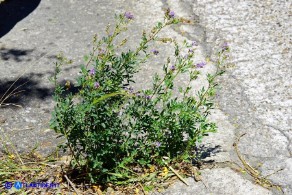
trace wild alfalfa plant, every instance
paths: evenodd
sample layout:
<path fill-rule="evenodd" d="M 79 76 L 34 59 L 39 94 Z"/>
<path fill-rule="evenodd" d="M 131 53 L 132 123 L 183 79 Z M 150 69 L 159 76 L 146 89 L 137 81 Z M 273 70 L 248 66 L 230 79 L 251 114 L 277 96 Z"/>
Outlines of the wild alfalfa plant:
<path fill-rule="evenodd" d="M 179 22 L 172 11 L 167 11 L 163 22 L 159 22 L 149 33 L 143 32 L 142 39 L 137 49 L 118 53 L 116 49 L 125 44 L 126 40 L 116 46 L 114 42 L 117 36 L 127 29 L 127 25 L 134 18 L 130 12 L 117 16 L 117 22 L 112 33 L 107 27 L 107 36 L 98 41 L 95 35 L 93 51 L 90 56 L 86 57 L 87 63 L 81 67 L 81 75 L 77 80 L 78 93 L 74 95 L 58 84 L 57 77 L 61 69 L 62 60 L 56 64 L 56 76 L 52 79 L 55 84 L 55 97 L 56 105 L 52 114 L 51 127 L 66 138 L 64 148 L 70 151 L 73 157 L 72 166 L 77 169 L 82 170 L 84 175 L 93 182 L 123 184 L 131 182 L 147 180 L 147 176 L 139 177 L 142 171 L 150 168 L 152 173 L 151 177 L 159 175 L 156 170 L 168 163 L 189 161 L 193 155 L 193 150 L 197 143 L 210 132 L 216 132 L 216 125 L 206 119 L 213 106 L 211 100 L 215 93 L 215 78 L 222 73 L 220 67 L 224 53 L 227 49 L 227 45 L 219 54 L 220 58 L 216 73 L 208 75 L 208 87 L 200 90 L 196 97 L 190 94 L 192 81 L 196 80 L 200 72 L 199 69 L 205 66 L 204 61 L 196 64 L 192 60 L 196 44 L 184 42 L 182 49 L 174 39 L 167 38 L 159 39 L 157 34 L 165 27 Z M 138 73 L 141 64 L 146 62 L 151 56 L 159 54 L 158 50 L 148 48 L 149 43 L 158 39 L 167 42 L 171 42 L 174 46 L 174 54 L 175 60 L 171 61 L 168 57 L 167 63 L 163 65 L 164 76 L 155 75 L 152 88 L 136 91 L 132 87 L 134 74 Z M 176 85 L 176 78 L 182 74 L 188 74 L 190 81 L 188 85 L 179 87 L 180 95 L 176 96 L 173 92 Z M 187 48 L 188 54 L 183 56 L 181 50 Z"/>

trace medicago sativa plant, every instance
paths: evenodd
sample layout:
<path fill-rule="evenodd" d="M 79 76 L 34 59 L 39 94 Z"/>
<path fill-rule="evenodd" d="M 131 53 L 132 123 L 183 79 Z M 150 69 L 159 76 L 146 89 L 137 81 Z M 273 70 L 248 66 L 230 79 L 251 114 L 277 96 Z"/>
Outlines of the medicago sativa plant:
<path fill-rule="evenodd" d="M 55 84 L 55 97 L 56 105 L 52 114 L 51 127 L 58 133 L 62 134 L 66 140 L 63 147 L 72 153 L 72 166 L 81 171 L 92 182 L 123 184 L 137 181 L 141 182 L 155 176 L 163 176 L 163 172 L 154 171 L 174 162 L 189 162 L 194 156 L 194 148 L 199 141 L 209 133 L 216 131 L 216 125 L 207 119 L 213 106 L 212 99 L 215 94 L 216 83 L 215 78 L 223 72 L 220 68 L 224 59 L 224 53 L 228 50 L 228 46 L 224 45 L 219 53 L 216 73 L 207 75 L 208 86 L 199 90 L 197 95 L 191 95 L 192 81 L 196 80 L 202 68 L 207 64 L 203 62 L 193 62 L 194 51 L 197 46 L 196 42 L 183 42 L 182 47 L 173 38 L 158 38 L 159 32 L 167 26 L 179 23 L 180 19 L 175 17 L 174 12 L 168 10 L 165 15 L 164 20 L 156 25 L 149 34 L 144 31 L 139 46 L 134 50 L 128 50 L 124 52 L 117 52 L 117 48 L 124 45 L 126 38 L 117 46 L 113 43 L 122 32 L 127 31 L 127 26 L 135 17 L 129 12 L 116 16 L 117 21 L 112 33 L 107 27 L 107 35 L 98 41 L 95 35 L 93 51 L 86 59 L 85 65 L 81 66 L 81 73 L 77 80 L 78 92 L 74 94 L 66 92 L 66 87 L 59 84 L 57 80 L 61 69 L 62 60 L 56 63 L 56 74 L 52 80 Z M 152 87 L 148 89 L 134 90 L 132 86 L 134 82 L 133 78 L 143 63 L 155 55 L 163 55 L 158 50 L 149 48 L 149 43 L 159 40 L 174 45 L 174 61 L 167 57 L 167 61 L 163 66 L 163 75 L 154 74 Z M 178 86 L 179 94 L 175 96 L 176 78 L 182 74 L 188 75 L 189 82 L 187 86 Z M 140 177 L 139 174 L 144 170 L 152 170 L 148 173 L 156 174 Z M 182 50 L 188 51 L 186 55 L 182 55 Z"/>

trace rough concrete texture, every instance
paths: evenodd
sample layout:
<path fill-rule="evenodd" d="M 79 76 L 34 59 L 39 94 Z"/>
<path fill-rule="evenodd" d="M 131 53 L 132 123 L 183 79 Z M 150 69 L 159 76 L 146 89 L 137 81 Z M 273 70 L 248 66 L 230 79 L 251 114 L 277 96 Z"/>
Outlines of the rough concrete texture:
<path fill-rule="evenodd" d="M 292 93 L 291 40 L 291 2 L 287 1 L 234 1 L 230 0 L 216 1 L 209 1 L 205 0 L 195 1 L 169 1 L 175 7 L 180 5 L 183 12 L 184 7 L 192 7 L 192 13 L 196 15 L 191 17 L 200 18 L 197 25 L 205 29 L 203 35 L 198 35 L 193 27 L 186 26 L 182 26 L 181 30 L 188 34 L 189 38 L 195 38 L 205 42 L 207 52 L 212 52 L 211 48 L 223 40 L 227 41 L 231 46 L 232 50 L 230 63 L 236 67 L 229 70 L 221 80 L 222 87 L 218 97 L 219 109 L 227 115 L 234 128 L 232 131 L 236 136 L 246 133 L 239 146 L 240 151 L 246 156 L 248 161 L 255 166 L 258 164 L 263 164 L 259 168 L 263 175 L 269 175 L 281 169 L 284 169 L 268 177 L 276 184 L 282 185 L 286 194 L 292 194 L 291 165 L 291 139 L 292 131 L 291 127 L 292 115 Z M 226 139 L 222 138 L 225 141 L 219 140 L 226 144 L 230 141 L 230 137 Z M 231 159 L 235 160 L 236 156 L 230 152 Z M 213 144 L 219 142 L 215 139 L 210 139 Z"/>
<path fill-rule="evenodd" d="M 172 186 L 166 190 L 163 194 L 181 195 L 198 194 L 230 194 L 242 195 L 251 194 L 264 195 L 262 194 L 268 195 L 272 193 L 266 189 L 259 187 L 261 186 L 254 185 L 251 181 L 242 179 L 240 175 L 229 168 L 219 168 L 215 169 L 207 169 L 202 171 L 202 176 L 205 180 L 203 182 L 199 182 L 194 184 L 194 179 L 189 177 L 186 181 L 191 185 L 186 187 L 184 183 L 178 183 Z"/>
<path fill-rule="evenodd" d="M 181 40 L 196 40 L 199 44 L 194 60 L 200 61 L 208 57 L 213 58 L 213 48 L 226 41 L 231 45 L 230 62 L 234 67 L 228 69 L 227 73 L 220 79 L 221 86 L 217 100 L 218 105 L 210 118 L 218 124 L 218 133 L 208 136 L 204 142 L 204 147 L 209 147 L 211 152 L 206 157 L 206 161 L 213 160 L 222 167 L 202 170 L 202 182 L 194 182 L 193 178 L 187 179 L 190 186 L 187 187 L 179 181 L 162 194 L 280 194 L 278 190 L 268 190 L 254 183 L 251 178 L 230 168 L 228 162 L 236 162 L 241 165 L 234 151 L 233 144 L 235 138 L 243 133 L 248 133 L 240 140 L 239 149 L 249 163 L 254 166 L 261 165 L 258 169 L 265 175 L 273 174 L 269 177 L 274 183 L 282 186 L 285 194 L 292 194 L 292 131 L 291 127 L 292 105 L 292 98 L 291 35 L 291 2 L 287 1 L 253 0 L 166 0 L 131 1 L 119 0 L 112 1 L 96 0 L 92 1 L 88 0 L 42 0 L 35 10 L 17 24 L 0 39 L 0 56 L 1 60 L 0 75 L 0 92 L 2 93 L 19 75 L 23 73 L 21 82 L 30 81 L 23 87 L 26 91 L 13 99 L 14 103 L 21 104 L 23 108 L 1 108 L 0 117 L 1 127 L 20 151 L 26 151 L 39 143 L 39 153 L 48 154 L 59 141 L 54 133 L 48 128 L 48 122 L 53 105 L 51 96 L 53 88 L 47 79 L 53 74 L 55 57 L 61 50 L 68 57 L 74 60 L 74 64 L 64 68 L 64 80 L 73 79 L 78 72 L 78 66 L 82 61 L 83 55 L 89 52 L 93 33 L 97 33 L 101 38 L 107 23 L 113 23 L 113 14 L 131 11 L 136 17 L 129 30 L 132 34 L 125 34 L 129 39 L 128 47 L 131 48 L 137 44 L 136 40 L 140 37 L 143 29 L 148 29 L 163 17 L 163 8 L 170 7 L 179 15 L 192 19 L 193 24 L 169 28 L 162 32 L 162 36 L 171 36 Z M 150 63 L 143 65 L 141 74 L 137 76 L 138 87 L 147 87 L 153 73 L 161 71 L 161 62 L 163 58 L 160 54 Z M 163 44 L 157 47 L 167 56 L 172 54 L 172 49 Z M 205 73 L 213 70 L 212 60 L 202 71 Z M 182 83 L 186 82 L 181 78 Z"/>

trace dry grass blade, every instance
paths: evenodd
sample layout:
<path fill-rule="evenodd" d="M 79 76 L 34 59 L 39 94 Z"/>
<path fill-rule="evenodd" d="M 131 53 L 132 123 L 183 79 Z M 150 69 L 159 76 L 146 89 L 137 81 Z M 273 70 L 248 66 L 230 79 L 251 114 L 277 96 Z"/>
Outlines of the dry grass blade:
<path fill-rule="evenodd" d="M 0 107 L 3 104 L 4 100 L 5 100 L 11 96 L 11 93 L 13 93 L 14 91 L 28 82 L 28 81 L 17 87 L 13 90 L 11 91 L 13 92 L 10 92 L 10 94 L 7 95 L 7 94 L 10 90 L 21 77 L 29 70 L 35 65 L 43 58 L 54 51 L 55 50 L 51 50 L 51 51 L 47 53 L 48 54 L 42 56 L 33 64 L 27 67 L 17 78 L 10 86 L 2 96 L 0 99 Z M 1 0 L 0 0 L 0 4 L 1 2 Z"/>
<path fill-rule="evenodd" d="M 3 103 L 5 104 L 0 104 L 0 108 L 2 106 L 10 106 L 11 105 L 16 107 L 23 108 L 21 105 L 19 105 L 11 103 Z"/>
<path fill-rule="evenodd" d="M 6 143 L 8 143 L 6 142 L 10 143 L 11 146 L 14 151 L 14 152 L 17 156 L 22 165 L 24 165 L 24 164 L 21 158 L 14 145 L 15 144 L 12 144 L 11 140 L 9 138 L 5 133 L 2 128 L 0 128 L 2 132 L 3 137 L 5 137 L 6 141 L 5 139 Z M 5 144 L 4 142 L 3 145 Z"/>
<path fill-rule="evenodd" d="M 174 170 L 171 166 L 168 166 L 173 173 L 184 183 L 188 186 L 189 186 L 189 185 L 185 179 L 180 175 L 179 174 L 178 172 Z"/>
<path fill-rule="evenodd" d="M 141 183 L 138 183 L 142 190 L 144 195 L 146 195 L 147 194 L 144 189 L 144 188 Z"/>
<path fill-rule="evenodd" d="M 67 176 L 68 175 L 64 175 L 65 178 L 72 187 L 77 194 L 78 195 L 79 195 L 79 194 L 76 188 L 75 189 L 75 185 L 71 182 Z"/>
<path fill-rule="evenodd" d="M 8 90 L 6 90 L 6 91 L 3 96 L 2 96 L 0 100 L 1 101 L 0 103 L 0 107 L 4 102 L 4 101 L 8 99 L 10 97 L 14 95 L 16 95 L 24 91 L 25 90 L 21 90 L 17 92 L 15 92 L 17 89 L 21 87 L 27 83 L 29 82 L 27 81 L 22 84 L 13 89 L 8 95 L 6 95 L 13 85 L 13 84 L 10 86 Z"/>
<path fill-rule="evenodd" d="M 248 174 L 254 178 L 255 182 L 263 187 L 268 189 L 272 188 L 276 188 L 277 189 L 283 193 L 284 193 L 282 187 L 273 183 L 269 180 L 266 178 L 271 175 L 263 177 L 260 172 L 250 165 L 244 158 L 240 153 L 238 148 L 238 144 L 240 140 L 240 138 L 247 134 L 245 133 L 241 135 L 236 139 L 236 140 L 233 145 L 235 149 L 235 151 L 238 157 L 242 164 L 243 164 L 244 168 Z"/>
<path fill-rule="evenodd" d="M 185 179 L 176 171 L 163 160 L 164 164 L 177 176 L 180 180 L 188 186 L 189 186 L 189 185 Z"/>

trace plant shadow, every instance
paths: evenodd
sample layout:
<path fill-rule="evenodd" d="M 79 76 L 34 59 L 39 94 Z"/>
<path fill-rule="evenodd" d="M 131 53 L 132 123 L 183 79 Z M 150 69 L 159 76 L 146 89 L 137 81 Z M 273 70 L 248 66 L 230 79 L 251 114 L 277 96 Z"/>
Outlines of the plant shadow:
<path fill-rule="evenodd" d="M 217 145 L 213 147 L 211 147 L 204 145 L 199 145 L 201 146 L 197 146 L 194 151 L 195 151 L 196 157 L 193 161 L 194 165 L 200 166 L 200 164 L 204 161 L 206 163 L 212 163 L 215 161 L 213 160 L 205 160 L 209 157 L 215 156 L 217 153 L 221 152 L 221 148 L 223 148 L 219 145 Z"/>
<path fill-rule="evenodd" d="M 31 61 L 31 59 L 25 59 L 27 56 L 31 54 L 34 50 L 32 49 L 25 49 L 27 50 L 19 49 L 12 49 L 0 48 L 0 58 L 5 61 L 12 60 L 16 62 L 27 61 Z"/>
<path fill-rule="evenodd" d="M 53 89 L 48 87 L 41 86 L 39 83 L 39 79 L 44 75 L 40 74 L 32 73 L 25 76 L 20 77 L 17 81 L 13 80 L 5 79 L 6 80 L 1 80 L 0 85 L 0 104 L 2 101 L 2 106 L 9 105 L 19 105 L 21 106 L 36 98 L 39 99 L 44 100 L 49 97 L 53 95 Z"/>
<path fill-rule="evenodd" d="M 6 79 L 0 80 L 0 108 L 7 107 L 14 107 L 16 106 L 21 107 L 37 100 L 43 101 L 47 99 L 52 99 L 54 92 L 54 87 L 52 84 L 48 85 L 41 84 L 44 77 L 49 77 L 45 79 L 47 79 L 54 74 L 50 72 L 45 74 L 39 73 L 32 73 L 25 75 L 21 77 L 17 80 L 13 79 L 13 80 Z M 76 86 L 72 86 L 64 93 L 71 93 L 76 94 L 79 90 Z M 61 80 L 59 83 L 64 86 L 67 81 Z M 72 84 L 72 80 L 68 80 L 71 82 Z"/>

